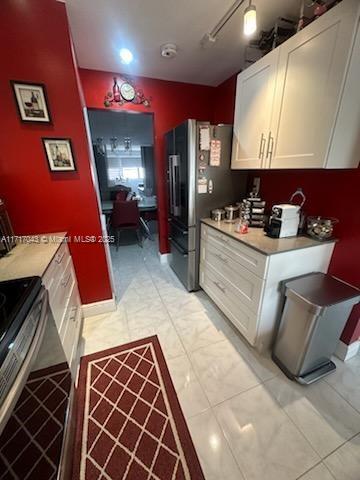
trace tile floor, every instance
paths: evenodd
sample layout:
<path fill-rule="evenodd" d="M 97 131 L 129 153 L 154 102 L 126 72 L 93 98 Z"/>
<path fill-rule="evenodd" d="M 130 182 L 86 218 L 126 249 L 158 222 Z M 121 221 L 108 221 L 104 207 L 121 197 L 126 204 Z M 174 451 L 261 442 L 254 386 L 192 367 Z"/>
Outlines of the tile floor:
<path fill-rule="evenodd" d="M 85 318 L 81 348 L 84 355 L 155 334 L 159 337 L 175 387 L 207 480 L 360 480 L 360 355 L 345 364 L 335 359 L 339 369 L 326 379 L 306 388 L 287 380 L 269 358 L 259 356 L 242 338 L 203 292 L 187 293 L 169 267 L 160 264 L 156 241 L 145 240 L 143 250 L 137 245 L 122 246 L 117 252 L 111 247 L 118 303 L 116 312 Z"/>

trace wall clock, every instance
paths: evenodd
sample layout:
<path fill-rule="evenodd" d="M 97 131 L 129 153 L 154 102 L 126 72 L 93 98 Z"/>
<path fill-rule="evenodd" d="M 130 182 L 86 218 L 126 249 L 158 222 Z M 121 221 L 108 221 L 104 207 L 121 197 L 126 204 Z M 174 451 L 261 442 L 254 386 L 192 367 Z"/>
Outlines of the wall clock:
<path fill-rule="evenodd" d="M 130 83 L 126 82 L 123 82 L 120 87 L 120 91 L 122 98 L 126 101 L 130 102 L 134 100 L 136 93 L 134 88 Z"/>
<path fill-rule="evenodd" d="M 113 78 L 114 81 L 112 91 L 108 91 L 104 98 L 104 106 L 108 108 L 116 105 L 118 106 L 122 106 L 127 103 L 131 103 L 137 105 L 141 105 L 145 107 L 150 107 L 151 101 L 151 97 L 145 97 L 142 89 L 137 87 L 130 78 L 122 78 L 122 83 L 118 82 L 116 77 Z"/>

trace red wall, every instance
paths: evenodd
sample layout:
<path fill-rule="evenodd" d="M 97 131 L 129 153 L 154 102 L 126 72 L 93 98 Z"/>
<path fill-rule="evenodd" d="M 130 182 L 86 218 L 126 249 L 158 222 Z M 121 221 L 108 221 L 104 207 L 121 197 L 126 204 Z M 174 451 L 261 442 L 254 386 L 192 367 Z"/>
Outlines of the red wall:
<path fill-rule="evenodd" d="M 253 172 L 250 177 L 259 176 L 261 180 L 261 195 L 267 201 L 269 208 L 273 203 L 287 202 L 297 187 L 302 187 L 307 198 L 304 208 L 308 215 L 332 216 L 338 218 L 341 222 L 336 226 L 335 235 L 339 240 L 335 248 L 329 270 L 330 273 L 360 288 L 360 216 L 359 212 L 360 202 L 360 169 L 352 170 L 288 170 Z M 360 305 L 353 309 L 352 315 L 342 335 L 342 340 L 346 343 L 350 343 L 360 337 Z"/>
<path fill-rule="evenodd" d="M 267 202 L 269 209 L 273 203 L 287 202 L 297 187 L 302 187 L 307 198 L 304 208 L 308 215 L 334 216 L 341 221 L 336 227 L 335 234 L 339 241 L 335 248 L 329 270 L 330 273 L 360 288 L 360 217 L 358 209 L 360 208 L 360 168 L 349 170 L 304 170 L 252 171 L 249 177 L 249 187 L 255 175 L 261 178 L 261 195 Z M 225 121 L 233 124 L 236 83 L 236 76 L 232 76 L 218 87 L 215 96 L 219 101 L 215 106 L 215 118 L 217 122 Z M 342 340 L 348 344 L 360 337 L 360 306 L 356 306 L 353 310 L 342 335 Z"/>
<path fill-rule="evenodd" d="M 101 235 L 101 231 L 95 194 L 90 173 L 88 150 L 71 48 L 65 5 L 54 0 L 2 0 L 1 5 L 0 28 L 1 73 L 0 82 L 1 125 L 0 132 L 0 197 L 5 199 L 16 234 L 24 234 L 65 231 L 72 235 Z M 111 293 L 103 244 L 75 244 L 70 244 L 83 303 L 88 303 L 110 298 Z M 38 82 L 46 84 L 53 125 L 22 124 L 18 116 L 9 79 Z M 41 140 L 42 136 L 49 137 L 71 137 L 77 166 L 77 173 L 51 174 L 45 157 Z"/>
<path fill-rule="evenodd" d="M 146 97 L 152 97 L 151 108 L 129 104 L 119 108 L 138 111 L 154 112 L 155 147 L 157 186 L 160 252 L 164 253 L 168 252 L 167 229 L 166 171 L 164 144 L 164 134 L 179 123 L 188 118 L 192 118 L 200 120 L 212 120 L 215 88 L 211 87 L 152 79 L 143 77 L 137 77 L 135 82 L 137 87 L 142 89 Z M 121 74 L 81 69 L 79 71 L 87 107 L 96 108 L 104 108 L 104 96 L 112 88 L 114 75 L 120 78 Z"/>

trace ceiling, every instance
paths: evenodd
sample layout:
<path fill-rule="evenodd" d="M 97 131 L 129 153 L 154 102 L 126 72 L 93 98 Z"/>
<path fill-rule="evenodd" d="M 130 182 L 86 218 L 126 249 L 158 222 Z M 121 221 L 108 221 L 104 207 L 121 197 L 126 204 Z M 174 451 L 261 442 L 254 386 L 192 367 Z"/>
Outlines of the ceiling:
<path fill-rule="evenodd" d="M 243 37 L 243 14 L 247 1 L 238 10 L 220 32 L 214 46 L 205 49 L 201 47 L 200 41 L 205 34 L 212 30 L 235 0 L 72 0 L 65 0 L 79 67 L 137 75 L 168 80 L 195 83 L 215 86 L 243 68 L 247 40 Z M 297 18 L 300 11 L 301 0 L 252 0 L 257 9 L 258 21 L 258 30 L 270 28 L 278 16 L 290 16 Z M 170 59 L 161 58 L 159 46 L 168 42 L 176 43 L 178 47 L 178 54 L 176 58 Z M 134 53 L 134 60 L 130 66 L 122 65 L 119 56 L 119 50 L 123 47 L 129 48 Z"/>
<path fill-rule="evenodd" d="M 130 137 L 133 145 L 148 146 L 153 144 L 153 116 L 149 114 L 122 112 L 124 111 L 115 112 L 89 109 L 88 112 L 92 140 L 94 141 L 98 138 L 103 138 L 105 143 L 109 145 L 111 137 L 117 137 L 120 143 L 123 142 L 124 137 Z"/>

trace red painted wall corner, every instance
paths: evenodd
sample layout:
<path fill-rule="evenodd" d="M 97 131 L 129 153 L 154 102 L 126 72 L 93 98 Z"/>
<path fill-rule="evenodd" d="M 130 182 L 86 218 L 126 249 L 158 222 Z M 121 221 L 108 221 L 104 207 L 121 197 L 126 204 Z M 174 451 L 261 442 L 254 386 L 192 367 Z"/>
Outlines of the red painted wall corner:
<path fill-rule="evenodd" d="M 0 103 L 2 112 L 0 134 L 0 197 L 5 200 L 16 235 L 66 231 L 70 235 L 101 235 L 99 215 L 90 169 L 87 140 L 76 78 L 76 68 L 73 59 L 65 5 L 54 0 L 3 0 L 1 4 L 0 29 L 0 48 L 2 63 L 2 70 L 0 78 Z M 104 247 L 102 243 L 69 243 L 79 284 L 81 299 L 84 304 L 111 298 L 112 294 L 109 279 Z M 20 122 L 10 84 L 11 79 L 42 83 L 46 85 L 50 110 L 52 115 L 52 125 L 28 124 Z M 45 155 L 41 137 L 71 137 L 77 166 L 76 173 L 50 173 Z"/>

